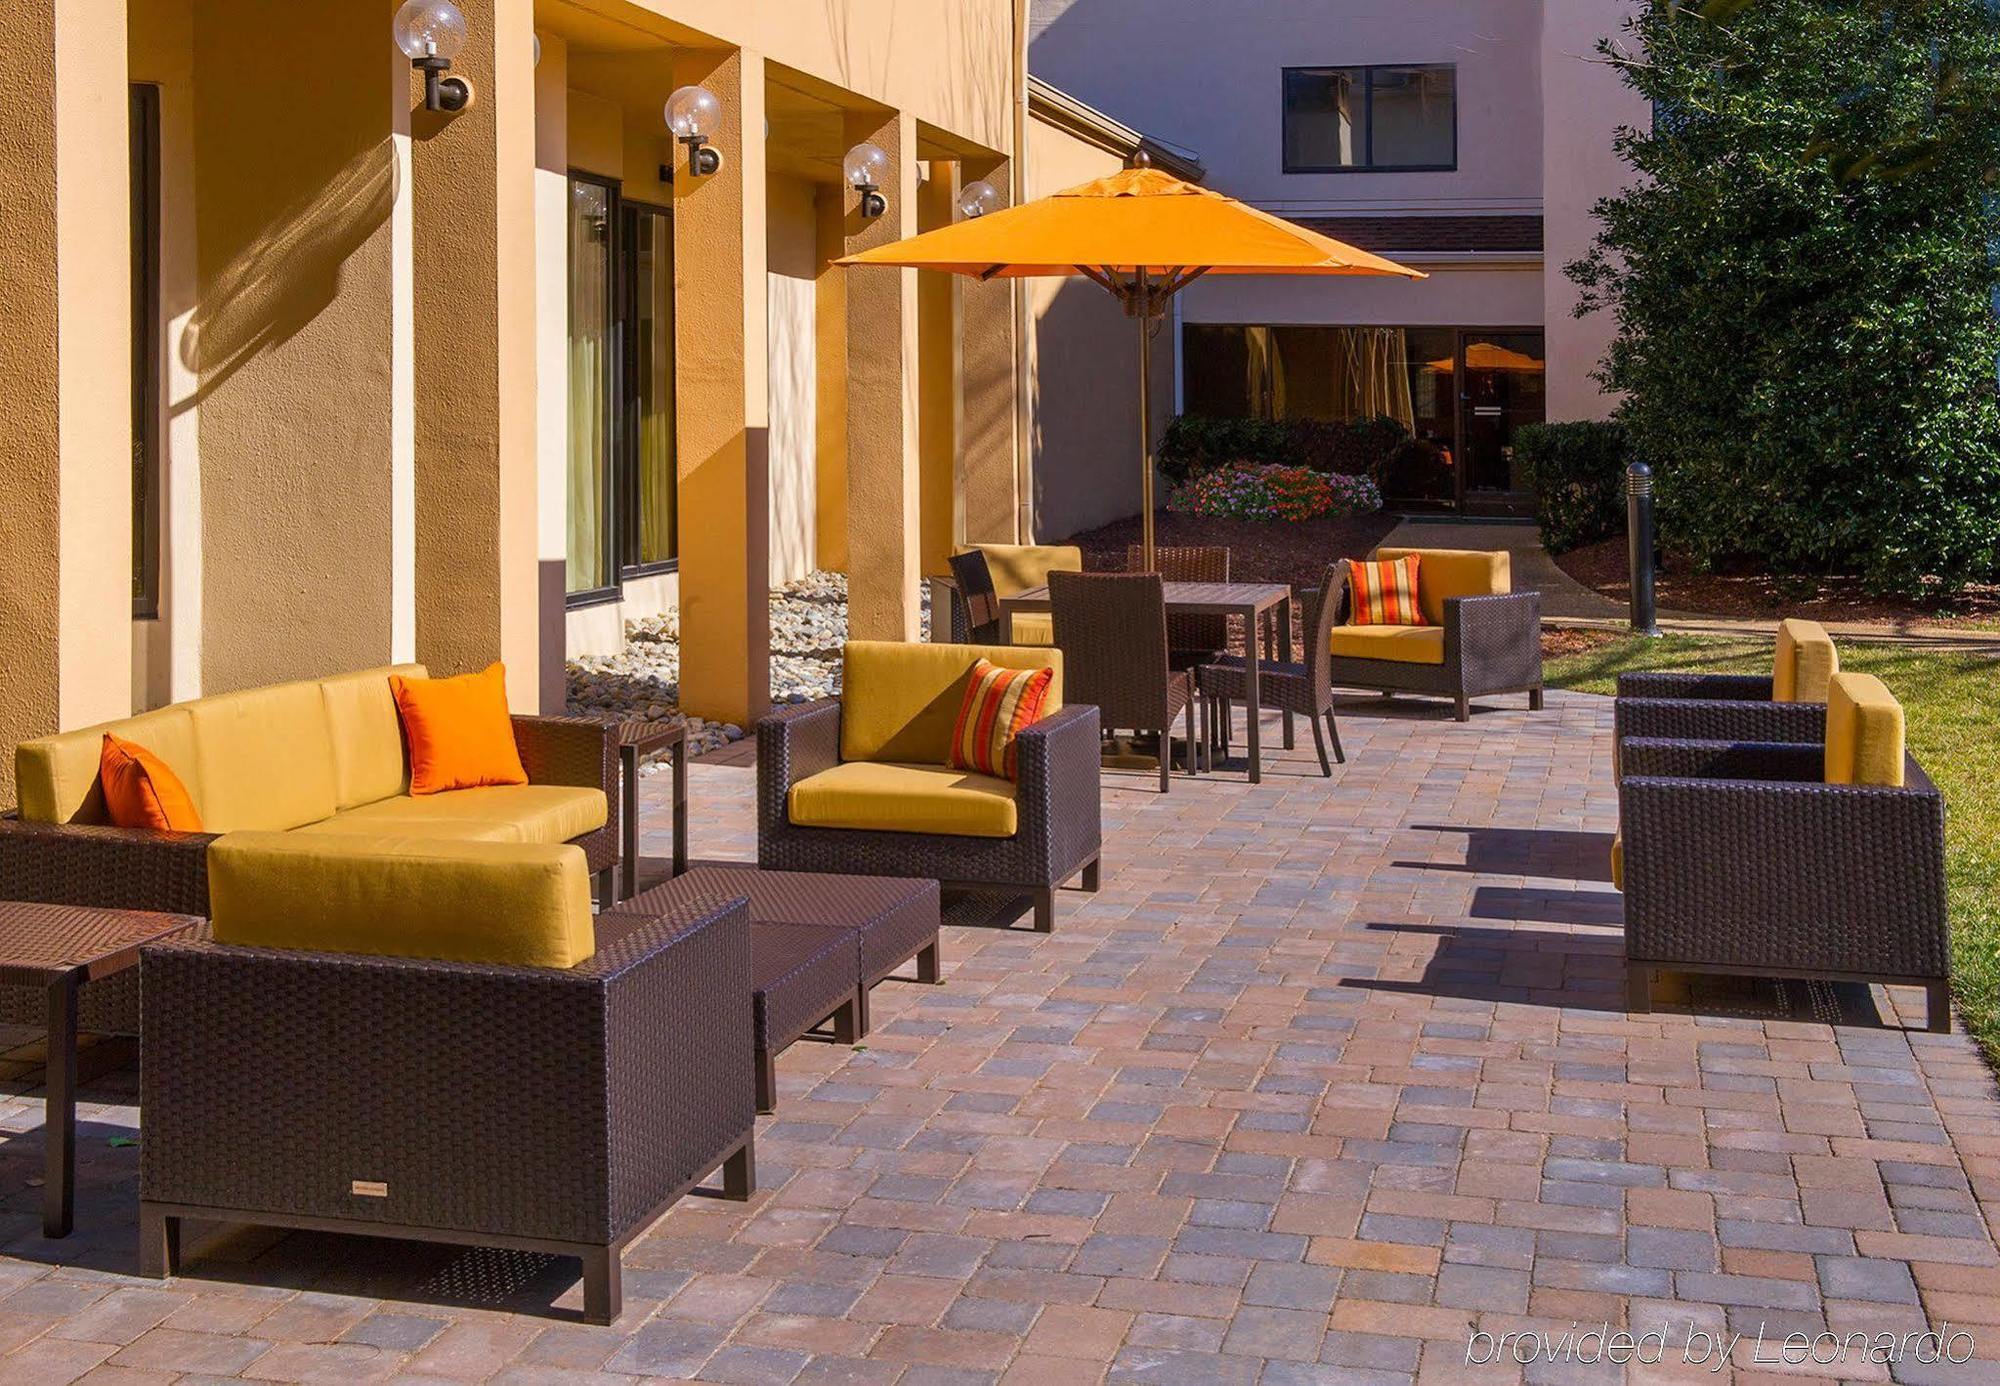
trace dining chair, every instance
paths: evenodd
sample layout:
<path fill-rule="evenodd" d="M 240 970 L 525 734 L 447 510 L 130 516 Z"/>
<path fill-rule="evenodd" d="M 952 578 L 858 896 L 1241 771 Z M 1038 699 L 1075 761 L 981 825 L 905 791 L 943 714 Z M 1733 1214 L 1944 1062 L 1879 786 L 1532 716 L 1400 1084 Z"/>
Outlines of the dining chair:
<path fill-rule="evenodd" d="M 1065 701 L 1096 705 L 1102 727 L 1158 735 L 1160 792 L 1170 789 L 1172 730 L 1176 716 L 1185 718 L 1186 753 L 1184 763 L 1189 776 L 1198 773 L 1201 752 L 1195 715 L 1196 691 L 1192 672 L 1170 668 L 1163 580 L 1158 573 L 1121 574 L 1050 572 L 1048 579 L 1056 645 L 1063 655 Z"/>
<path fill-rule="evenodd" d="M 1330 636 L 1342 589 L 1343 567 L 1340 562 L 1327 568 L 1320 589 L 1304 593 L 1307 637 L 1302 662 L 1261 662 L 1259 674 L 1259 708 L 1248 710 L 1252 717 L 1265 708 L 1304 716 L 1311 725 L 1323 775 L 1332 776 L 1328 755 L 1329 737 L 1334 761 L 1346 763 L 1334 712 L 1330 673 Z M 1248 701 L 1247 674 L 1242 656 L 1224 655 L 1196 669 L 1196 681 L 1208 714 L 1207 745 L 1226 754 L 1231 733 L 1232 704 Z"/>
<path fill-rule="evenodd" d="M 952 555 L 948 560 L 955 581 L 957 601 L 952 614 L 951 642 L 956 643 L 1000 644 L 1000 615 L 998 599 L 986 556 L 977 549 Z M 933 623 L 938 619 L 934 610 Z"/>
<path fill-rule="evenodd" d="M 1170 666 L 1176 669 L 1195 668 L 1226 652 L 1229 638 L 1228 617 L 1208 615 L 1169 615 L 1167 622 Z M 1156 546 L 1154 570 L 1164 581 L 1227 583 L 1230 579 L 1230 550 L 1225 546 Z M 1128 545 L 1125 568 L 1129 572 L 1143 572 L 1143 547 Z"/>

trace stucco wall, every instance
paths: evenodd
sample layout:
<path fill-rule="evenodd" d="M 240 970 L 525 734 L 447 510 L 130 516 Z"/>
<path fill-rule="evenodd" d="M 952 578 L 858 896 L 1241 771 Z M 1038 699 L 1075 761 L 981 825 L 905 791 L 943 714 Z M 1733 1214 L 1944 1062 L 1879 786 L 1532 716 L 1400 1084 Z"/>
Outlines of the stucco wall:
<path fill-rule="evenodd" d="M 767 184 L 767 227 L 770 420 L 770 578 L 779 585 L 810 572 L 818 562 L 816 281 L 819 268 L 814 184 L 799 178 L 772 175 Z"/>

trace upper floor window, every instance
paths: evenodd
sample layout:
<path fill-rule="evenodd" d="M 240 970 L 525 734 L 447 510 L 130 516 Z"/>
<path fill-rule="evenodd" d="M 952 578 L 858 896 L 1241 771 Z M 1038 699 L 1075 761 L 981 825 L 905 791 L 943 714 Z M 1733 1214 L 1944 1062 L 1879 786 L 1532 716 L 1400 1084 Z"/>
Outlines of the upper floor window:
<path fill-rule="evenodd" d="M 1456 167 L 1455 66 L 1451 64 L 1286 68 L 1283 74 L 1284 119 L 1283 136 L 1285 173 L 1450 170 Z"/>

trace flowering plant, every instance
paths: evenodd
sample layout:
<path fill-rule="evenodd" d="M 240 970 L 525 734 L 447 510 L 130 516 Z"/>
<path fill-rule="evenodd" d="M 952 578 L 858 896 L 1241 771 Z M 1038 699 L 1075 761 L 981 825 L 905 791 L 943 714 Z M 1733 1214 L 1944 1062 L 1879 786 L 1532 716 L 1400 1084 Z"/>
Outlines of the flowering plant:
<path fill-rule="evenodd" d="M 1168 497 L 1167 508 L 1173 513 L 1249 520 L 1298 522 L 1330 515 L 1351 516 L 1381 509 L 1380 491 L 1372 479 L 1362 476 L 1324 474 L 1304 467 L 1235 462 L 1195 475 L 1174 489 Z"/>

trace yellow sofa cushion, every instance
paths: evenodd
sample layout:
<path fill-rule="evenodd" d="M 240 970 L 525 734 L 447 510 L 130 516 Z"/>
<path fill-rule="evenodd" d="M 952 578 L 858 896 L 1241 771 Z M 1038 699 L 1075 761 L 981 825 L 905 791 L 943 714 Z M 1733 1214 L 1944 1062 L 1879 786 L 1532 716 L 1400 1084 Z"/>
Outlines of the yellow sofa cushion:
<path fill-rule="evenodd" d="M 1824 627 L 1815 622 L 1792 618 L 1781 622 L 1778 629 L 1774 667 L 1773 700 L 1783 702 L 1826 703 L 1831 678 L 1840 671 L 1837 649 Z"/>
<path fill-rule="evenodd" d="M 1826 783 L 1901 787 L 1905 782 L 1905 716 L 1901 706 L 1879 678 L 1868 674 L 1846 673 L 1832 677 L 1828 697 L 1824 779 Z"/>
<path fill-rule="evenodd" d="M 844 646 L 841 747 L 842 761 L 880 761 L 945 766 L 953 729 L 975 662 L 982 657 L 1001 667 L 1025 669 L 1051 668 L 1056 672 L 1041 714 L 1049 717 L 1063 706 L 1061 653 L 1053 648 L 857 641 Z"/>
<path fill-rule="evenodd" d="M 1444 630 L 1439 626 L 1337 625 L 1331 629 L 1329 641 L 1330 653 L 1336 657 L 1392 661 L 1402 663 L 1440 665 L 1444 662 Z"/>
<path fill-rule="evenodd" d="M 598 788 L 532 784 L 516 786 L 485 786 L 421 796 L 399 795 L 347 810 L 298 830 L 305 833 L 370 834 L 407 834 L 435 839 L 460 838 L 555 845 L 603 828 L 609 816 L 605 794 Z"/>
<path fill-rule="evenodd" d="M 1624 852 L 1621 832 L 1613 837 L 1610 852 L 1610 865 L 1611 877 L 1614 888 L 1622 891 L 1624 887 Z"/>
<path fill-rule="evenodd" d="M 220 834 L 240 830 L 281 831 L 330 817 L 337 809 L 333 745 L 325 699 L 317 683 L 297 682 L 208 697 L 184 704 L 194 724 L 199 780 L 198 801 L 206 829 Z"/>
<path fill-rule="evenodd" d="M 988 837 L 1011 837 L 1019 825 L 1013 784 L 1004 779 L 930 765 L 851 761 L 803 779 L 791 788 L 788 803 L 789 820 L 797 826 Z"/>
<path fill-rule="evenodd" d="M 407 793 L 409 777 L 407 757 L 399 715 L 388 683 L 392 674 L 414 679 L 428 677 L 428 670 L 420 664 L 403 664 L 359 671 L 318 681 L 333 744 L 336 807 L 343 810 Z"/>
<path fill-rule="evenodd" d="M 1055 645 L 1052 612 L 1016 612 L 1012 619 L 1011 636 L 1013 644 L 1020 645 L 1048 647 Z"/>
<path fill-rule="evenodd" d="M 407 837 L 244 832 L 225 835 L 208 847 L 208 878 L 213 936 L 225 944 L 559 968 L 575 966 L 595 952 L 585 855 L 577 847 L 458 841 L 446 843 Z"/>
<path fill-rule="evenodd" d="M 184 784 L 205 822 L 208 809 L 203 797 L 193 721 L 184 706 L 172 706 L 133 717 L 18 743 L 15 755 L 17 805 L 22 818 L 30 822 L 109 824 L 99 777 L 103 738 L 107 732 L 145 747 L 167 764 Z"/>
<path fill-rule="evenodd" d="M 985 556 L 996 594 L 1003 598 L 1030 588 L 1045 585 L 1050 571 L 1083 572 L 1082 550 L 1075 546 L 1054 546 L 979 544 L 974 547 Z"/>
<path fill-rule="evenodd" d="M 1418 603 L 1428 625 L 1443 625 L 1445 601 L 1450 598 L 1511 594 L 1511 557 L 1506 551 L 1479 551 L 1380 547 L 1372 556 L 1378 560 L 1395 560 L 1415 554 L 1419 559 Z"/>

